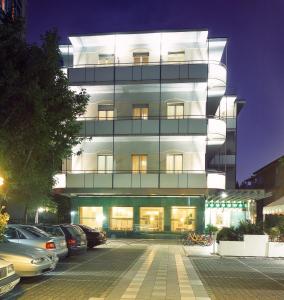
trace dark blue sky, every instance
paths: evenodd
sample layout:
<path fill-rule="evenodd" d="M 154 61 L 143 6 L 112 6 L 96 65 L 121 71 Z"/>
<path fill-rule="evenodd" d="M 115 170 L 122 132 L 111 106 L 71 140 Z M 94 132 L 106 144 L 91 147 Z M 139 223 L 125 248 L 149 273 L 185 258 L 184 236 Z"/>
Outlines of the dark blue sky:
<path fill-rule="evenodd" d="M 67 41 L 67 37 L 72 34 L 133 31 L 140 30 L 179 29 L 208 29 L 210 38 L 225 37 L 229 38 L 228 49 L 228 86 L 237 93 L 238 97 L 247 101 L 246 105 L 239 116 L 237 175 L 239 180 L 245 179 L 254 171 L 276 158 L 284 154 L 284 18 L 284 0 L 276 0 L 164 0 L 110 0 L 106 1 L 98 0 L 28 0 L 28 16 L 27 37 L 30 42 L 38 42 L 41 34 L 50 28 L 57 27 L 63 43 Z"/>

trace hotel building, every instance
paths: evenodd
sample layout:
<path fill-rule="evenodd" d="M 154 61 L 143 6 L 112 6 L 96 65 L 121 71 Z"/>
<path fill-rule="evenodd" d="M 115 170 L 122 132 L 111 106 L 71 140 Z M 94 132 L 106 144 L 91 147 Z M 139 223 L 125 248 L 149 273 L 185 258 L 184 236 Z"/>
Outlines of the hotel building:
<path fill-rule="evenodd" d="M 251 197 L 244 195 L 240 198 L 234 190 L 236 179 L 236 148 L 237 116 L 244 102 L 238 100 L 236 95 L 226 93 L 227 76 L 226 59 L 226 38 L 208 38 L 208 30 L 185 30 L 174 32 L 119 33 L 115 34 L 75 36 L 68 37 L 71 44 L 60 46 L 64 70 L 68 77 L 71 89 L 75 91 L 86 90 L 90 98 L 85 114 L 77 118 L 81 125 L 80 136 L 84 137 L 83 142 L 74 149 L 74 155 L 63 162 L 62 173 L 57 175 L 58 180 L 54 191 L 70 197 L 72 208 L 72 221 L 103 229 L 111 233 L 118 232 L 180 232 L 190 230 L 202 231 L 205 225 L 209 223 L 219 226 L 235 225 L 242 219 L 250 218 L 252 212 Z"/>

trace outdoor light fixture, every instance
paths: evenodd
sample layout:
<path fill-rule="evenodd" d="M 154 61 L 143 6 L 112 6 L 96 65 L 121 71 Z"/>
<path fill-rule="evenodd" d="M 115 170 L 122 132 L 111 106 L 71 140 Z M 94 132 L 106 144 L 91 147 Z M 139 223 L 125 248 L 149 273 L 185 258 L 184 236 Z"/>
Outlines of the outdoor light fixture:
<path fill-rule="evenodd" d="M 4 178 L 2 177 L 0 177 L 0 185 L 1 187 L 4 183 Z"/>
<path fill-rule="evenodd" d="M 96 219 L 97 219 L 98 222 L 102 222 L 107 218 L 102 214 L 100 215 L 98 215 Z"/>
<path fill-rule="evenodd" d="M 226 192 L 222 192 L 221 194 L 221 198 L 224 198 L 222 199 L 227 198 L 228 194 Z"/>
<path fill-rule="evenodd" d="M 40 207 L 36 210 L 40 213 L 41 213 L 45 211 L 46 210 L 42 207 Z"/>
<path fill-rule="evenodd" d="M 75 216 L 76 215 L 76 211 L 71 211 L 70 214 L 71 216 Z"/>

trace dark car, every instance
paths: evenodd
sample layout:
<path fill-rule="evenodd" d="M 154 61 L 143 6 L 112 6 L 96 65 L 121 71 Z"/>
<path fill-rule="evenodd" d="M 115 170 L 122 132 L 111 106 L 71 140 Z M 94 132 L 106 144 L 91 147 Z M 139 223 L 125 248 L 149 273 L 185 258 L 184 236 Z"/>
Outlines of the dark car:
<path fill-rule="evenodd" d="M 87 240 L 87 244 L 88 248 L 92 248 L 95 246 L 100 245 L 106 243 L 107 238 L 105 233 L 97 230 L 85 225 L 79 224 L 77 224 L 84 232 L 86 234 Z"/>
<path fill-rule="evenodd" d="M 60 224 L 59 226 L 62 230 L 64 233 L 68 249 L 68 255 L 78 254 L 82 252 L 85 252 L 87 248 L 87 242 L 86 235 L 82 229 L 79 226 L 71 224 Z"/>

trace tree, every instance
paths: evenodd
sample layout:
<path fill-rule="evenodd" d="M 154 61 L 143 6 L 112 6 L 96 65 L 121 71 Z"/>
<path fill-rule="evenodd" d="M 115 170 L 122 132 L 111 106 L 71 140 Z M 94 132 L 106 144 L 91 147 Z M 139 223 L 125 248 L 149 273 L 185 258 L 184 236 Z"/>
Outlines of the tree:
<path fill-rule="evenodd" d="M 53 176 L 58 170 L 62 160 L 71 155 L 73 146 L 77 145 L 81 140 L 78 136 L 79 125 L 75 118 L 84 113 L 89 97 L 83 89 L 80 93 L 75 93 L 69 89 L 67 78 L 60 69 L 60 53 L 58 45 L 59 39 L 56 30 L 49 31 L 42 36 L 42 42 L 40 46 L 28 44 L 24 39 L 24 22 L 20 19 L 12 19 L 8 16 L 3 16 L 0 28 L 0 166 L 0 173 L 5 179 L 4 193 L 7 198 L 12 197 L 17 198 L 26 203 L 26 209 L 50 194 L 53 184 Z"/>

